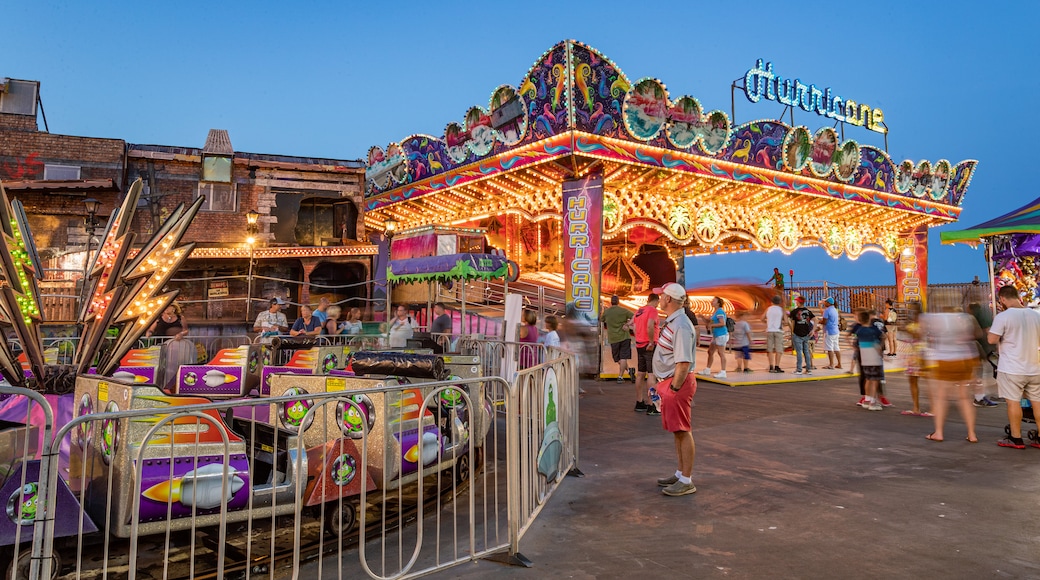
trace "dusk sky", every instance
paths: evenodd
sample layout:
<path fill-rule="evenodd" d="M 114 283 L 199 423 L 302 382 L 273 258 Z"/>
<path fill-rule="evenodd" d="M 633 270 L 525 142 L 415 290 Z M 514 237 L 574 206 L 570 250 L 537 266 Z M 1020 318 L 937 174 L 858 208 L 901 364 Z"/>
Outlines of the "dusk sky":
<path fill-rule="evenodd" d="M 963 229 L 1011 211 L 1040 195 L 1030 174 L 1015 170 L 1032 139 L 1022 135 L 1040 107 L 1040 77 L 1033 69 L 1040 54 L 1040 2 L 772 2 L 456 2 L 226 2 L 201 5 L 142 2 L 36 2 L 6 4 L 0 77 L 39 80 L 46 118 L 52 133 L 124 139 L 133 143 L 202 147 L 209 128 L 226 128 L 237 151 L 360 160 L 372 145 L 385 146 L 415 133 L 438 135 L 472 105 L 487 105 L 492 91 L 501 84 L 517 85 L 534 61 L 557 41 L 572 38 L 593 46 L 615 62 L 633 82 L 646 76 L 663 80 L 671 96 L 692 95 L 707 109 L 730 111 L 730 86 L 760 59 L 772 61 L 777 73 L 834 90 L 838 94 L 882 109 L 889 129 L 888 150 L 894 161 L 980 160 L 959 222 L 943 229 Z M 689 279 L 748 277 L 764 280 L 774 267 L 795 270 L 795 282 L 825 279 L 837 284 L 894 283 L 894 267 L 876 253 L 835 260 L 813 247 L 786 257 L 778 252 L 706 257 Z M 987 275 L 982 251 L 939 245 L 938 229 L 931 230 L 929 282 L 960 282 Z M 764 101 L 754 105 L 737 92 L 735 123 L 780 116 L 783 106 Z M 849 127 L 844 135 L 863 144 L 884 146 L 879 134 Z M 829 125 L 824 118 L 801 111 L 794 120 L 814 130 Z"/>

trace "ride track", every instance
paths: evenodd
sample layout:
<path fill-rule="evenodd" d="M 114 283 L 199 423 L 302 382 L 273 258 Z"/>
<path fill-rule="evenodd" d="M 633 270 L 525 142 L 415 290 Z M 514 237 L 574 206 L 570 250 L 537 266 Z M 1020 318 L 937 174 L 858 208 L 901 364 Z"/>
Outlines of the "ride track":
<path fill-rule="evenodd" d="M 349 500 L 328 503 L 325 509 L 318 507 L 307 508 L 304 512 L 318 512 L 318 517 L 301 522 L 300 540 L 304 542 L 298 549 L 295 545 L 293 516 L 279 516 L 253 521 L 251 530 L 246 522 L 236 523 L 228 532 L 228 543 L 224 546 L 225 560 L 222 578 L 229 579 L 264 577 L 279 578 L 278 565 L 291 567 L 294 559 L 298 560 L 300 569 L 305 563 L 316 562 L 331 554 L 338 554 L 336 562 L 341 568 L 348 549 L 359 549 L 360 528 L 351 520 L 349 535 L 335 543 L 332 531 L 334 526 L 329 514 L 339 503 L 350 504 Z M 137 578 L 210 580 L 219 578 L 215 559 L 219 552 L 218 540 L 207 533 L 208 528 L 194 531 L 187 530 L 142 539 L 138 549 L 141 554 L 166 554 L 153 564 L 141 568 L 144 557 L 138 560 Z M 365 528 L 366 538 L 385 539 L 387 531 L 406 530 L 405 526 L 416 521 L 419 511 L 417 485 L 413 482 L 391 493 L 383 494 L 384 501 L 366 501 L 365 519 L 370 521 Z M 468 466 L 468 454 L 464 455 L 456 465 L 423 477 L 429 492 L 441 487 L 438 494 L 424 493 L 423 512 L 429 514 L 426 518 L 437 518 L 437 512 L 428 512 L 428 508 L 447 507 L 469 488 L 473 477 L 484 473 L 483 447 L 475 450 L 477 469 L 472 473 Z M 62 580 L 125 577 L 129 551 L 129 541 L 118 546 L 119 552 L 113 554 L 111 543 L 108 562 L 99 562 L 97 567 L 66 570 L 54 577 Z M 256 550 L 266 545 L 271 547 L 288 545 L 257 556 Z M 193 553 L 190 535 L 199 532 Z M 119 560 L 121 565 L 112 566 L 113 557 Z M 199 570 L 198 564 L 208 565 L 205 569 Z M 207 552 L 198 551 L 199 547 L 207 548 Z M 91 561 L 84 558 L 83 565 Z"/>

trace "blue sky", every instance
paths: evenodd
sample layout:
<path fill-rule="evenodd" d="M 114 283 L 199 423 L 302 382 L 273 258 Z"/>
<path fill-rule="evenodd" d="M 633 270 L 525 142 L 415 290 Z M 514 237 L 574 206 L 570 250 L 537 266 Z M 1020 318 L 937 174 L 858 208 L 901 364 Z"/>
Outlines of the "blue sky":
<path fill-rule="evenodd" d="M 203 5 L 142 2 L 21 2 L 4 6 L 4 39 L 0 57 L 0 76 L 38 80 L 49 126 L 53 133 L 121 138 L 133 143 L 202 146 L 209 128 L 226 128 L 237 151 L 358 159 L 369 149 L 419 132 L 439 135 L 472 104 L 486 105 L 492 91 L 501 84 L 516 84 L 542 52 L 561 39 L 573 38 L 599 49 L 634 80 L 649 76 L 663 80 L 672 96 L 693 95 L 708 109 L 730 110 L 730 84 L 761 58 L 772 61 L 776 70 L 884 110 L 893 160 L 980 160 L 957 230 L 1005 213 L 1037 197 L 1031 174 L 1014 168 L 1024 162 L 1029 139 L 1022 137 L 1040 106 L 1040 78 L 1034 70 L 1040 43 L 1033 27 L 1040 21 L 1040 3 L 1026 0 L 999 3 L 878 1 L 853 3 L 813 2 L 783 3 L 749 0 L 738 3 L 610 2 L 226 2 Z M 854 260 L 830 258 L 820 249 L 806 249 L 787 257 L 779 253 L 706 257 L 691 279 L 748 277 L 765 279 L 774 266 L 795 271 L 796 281 L 826 279 L 841 284 L 894 283 L 894 268 L 875 253 Z M 929 277 L 932 282 L 967 281 L 986 272 L 981 251 L 940 245 L 932 229 Z M 751 103 L 737 93 L 736 122 L 780 116 L 780 105 Z M 882 145 L 877 135 L 859 128 L 845 133 L 862 144 Z M 814 130 L 827 124 L 823 118 L 801 112 L 794 120 Z"/>

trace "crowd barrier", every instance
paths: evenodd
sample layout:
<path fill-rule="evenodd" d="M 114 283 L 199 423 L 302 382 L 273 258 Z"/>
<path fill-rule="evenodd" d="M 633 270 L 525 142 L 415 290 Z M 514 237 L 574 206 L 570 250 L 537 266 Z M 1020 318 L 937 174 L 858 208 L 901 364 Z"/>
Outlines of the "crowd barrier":
<path fill-rule="evenodd" d="M 5 502 L 7 518 L 0 517 L 0 552 L 5 578 L 261 578 L 338 577 L 411 578 L 486 556 L 524 564 L 519 541 L 566 473 L 578 473 L 578 388 L 572 355 L 537 345 L 469 340 L 443 359 L 452 377 L 443 381 L 310 375 L 275 375 L 268 396 L 222 399 L 167 394 L 152 385 L 84 375 L 62 405 L 75 407 L 70 417 L 57 418 L 51 409 L 60 403 L 23 388 L 0 387 L 0 403 L 24 405 L 25 420 L 0 424 L 0 501 Z"/>

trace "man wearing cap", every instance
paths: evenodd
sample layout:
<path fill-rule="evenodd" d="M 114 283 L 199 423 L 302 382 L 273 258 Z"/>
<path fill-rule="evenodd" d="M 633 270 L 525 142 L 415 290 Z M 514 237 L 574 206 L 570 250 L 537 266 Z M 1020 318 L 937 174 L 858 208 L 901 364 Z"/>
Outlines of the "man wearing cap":
<path fill-rule="evenodd" d="M 622 383 L 626 374 L 628 374 L 628 361 L 631 357 L 630 321 L 634 318 L 632 313 L 619 305 L 619 298 L 616 294 L 611 299 L 611 306 L 605 310 L 602 316 L 602 322 L 607 331 L 607 340 L 610 345 L 613 361 L 619 364 L 619 373 L 617 377 L 617 382 Z"/>
<path fill-rule="evenodd" d="M 795 374 L 803 374 L 803 356 L 804 358 L 804 374 L 811 374 L 812 364 L 811 338 L 815 325 L 813 320 L 815 316 L 813 312 L 804 306 L 806 300 L 799 294 L 794 298 L 797 306 L 788 314 L 792 324 L 792 342 L 796 357 L 796 367 Z"/>
<path fill-rule="evenodd" d="M 659 307 L 666 317 L 660 328 L 658 340 L 653 356 L 653 371 L 658 383 L 656 387 L 660 397 L 663 428 L 673 434 L 678 461 L 677 469 L 672 476 L 658 479 L 658 485 L 664 487 L 662 493 L 669 496 L 678 496 L 695 493 L 696 488 L 691 479 L 695 455 L 695 442 L 692 434 L 691 417 L 692 400 L 696 390 L 696 382 L 691 370 L 695 363 L 695 335 L 693 325 L 685 313 L 686 291 L 680 284 L 669 283 L 662 290 Z"/>
<path fill-rule="evenodd" d="M 823 368 L 832 369 L 842 369 L 839 342 L 840 316 L 835 306 L 835 302 L 832 297 L 828 297 L 821 303 L 824 309 L 823 316 L 825 331 L 825 348 L 828 358 L 828 366 Z"/>
<path fill-rule="evenodd" d="M 280 312 L 281 307 L 284 303 L 283 299 L 275 297 L 271 299 L 269 309 L 258 314 L 254 323 L 253 332 L 261 333 L 262 343 L 272 343 L 273 337 L 281 333 L 288 332 L 288 325 L 286 317 L 284 313 Z"/>

